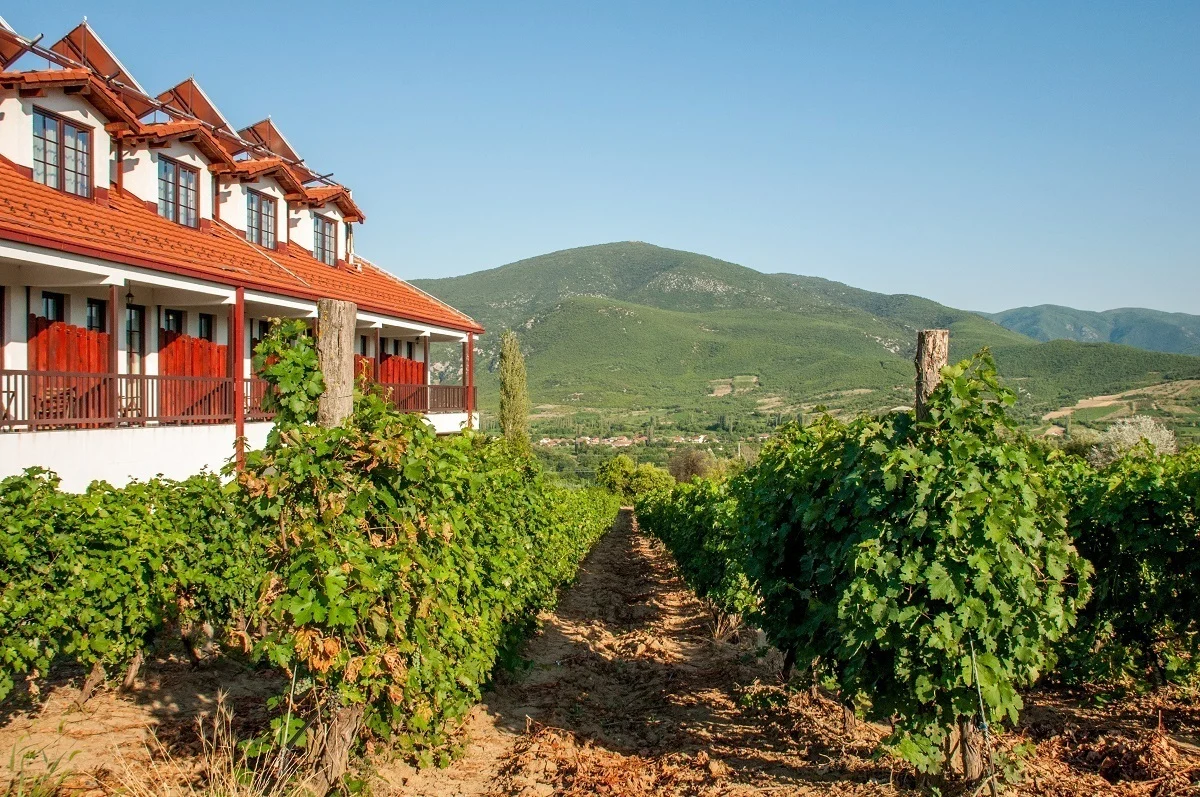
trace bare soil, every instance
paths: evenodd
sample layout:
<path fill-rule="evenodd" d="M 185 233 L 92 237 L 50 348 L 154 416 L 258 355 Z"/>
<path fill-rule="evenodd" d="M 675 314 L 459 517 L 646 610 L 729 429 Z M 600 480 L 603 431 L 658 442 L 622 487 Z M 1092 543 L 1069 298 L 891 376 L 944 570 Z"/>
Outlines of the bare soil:
<path fill-rule="evenodd" d="M 708 611 L 682 583 L 662 546 L 638 532 L 626 511 L 584 563 L 578 582 L 565 594 L 556 612 L 543 616 L 543 631 L 526 646 L 529 669 L 502 679 L 464 725 L 466 754 L 445 770 L 416 771 L 399 764 L 376 763 L 376 793 L 439 796 L 443 795 L 739 795 L 764 794 L 899 795 L 925 792 L 916 774 L 903 764 L 873 755 L 882 727 L 844 719 L 841 707 L 827 698 L 786 692 L 778 683 L 780 656 L 764 652 L 755 634 L 744 629 L 733 641 L 715 641 Z M 1200 711 L 1184 696 L 1175 694 L 1129 701 L 1104 709 L 1083 708 L 1095 695 L 1046 693 L 1034 695 L 1021 727 L 997 742 L 1004 751 L 1026 741 L 1036 748 L 1024 765 L 1024 778 L 1010 793 L 1033 795 L 1200 795 L 1200 749 L 1189 748 L 1200 728 Z"/>
<path fill-rule="evenodd" d="M 785 691 L 777 682 L 781 659 L 746 628 L 726 640 L 714 639 L 710 613 L 683 585 L 662 546 L 638 532 L 627 510 L 584 562 L 578 582 L 565 592 L 556 611 L 542 615 L 542 630 L 526 644 L 527 668 L 501 676 L 461 729 L 464 754 L 447 768 L 418 771 L 375 750 L 360 765 L 374 795 L 464 795 L 528 797 L 543 795 L 898 795 L 923 793 L 921 782 L 906 765 L 872 754 L 883 728 L 844 717 L 840 706 L 826 697 Z M 57 684 L 37 707 L 0 716 L 0 756 L 11 750 L 39 750 L 78 774 L 67 782 L 70 794 L 119 794 L 113 769 L 145 771 L 153 792 L 153 760 L 167 750 L 176 761 L 197 757 L 196 718 L 211 715 L 220 688 L 244 732 L 260 727 L 265 717 L 265 696 L 280 688 L 279 681 L 229 665 L 197 672 L 178 661 L 157 661 L 131 693 L 101 692 L 81 710 L 71 706 L 83 674 Z M 1034 746 L 1020 783 L 1007 792 L 1025 795 L 1200 795 L 1200 711 L 1187 694 L 1173 692 L 1102 705 L 1095 693 L 1053 691 L 1031 695 L 1020 727 L 997 742 L 1005 751 L 1024 741 Z"/>

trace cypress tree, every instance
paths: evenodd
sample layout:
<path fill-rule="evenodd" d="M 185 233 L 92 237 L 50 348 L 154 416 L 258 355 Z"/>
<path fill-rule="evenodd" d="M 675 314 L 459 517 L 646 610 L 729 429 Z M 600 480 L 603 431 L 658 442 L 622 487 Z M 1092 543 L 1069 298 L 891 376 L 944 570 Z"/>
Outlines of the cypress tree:
<path fill-rule="evenodd" d="M 502 335 L 499 362 L 500 392 L 499 419 L 503 435 L 513 446 L 525 450 L 530 449 L 529 430 L 530 401 L 528 394 L 526 370 L 524 359 L 516 334 L 509 329 Z"/>

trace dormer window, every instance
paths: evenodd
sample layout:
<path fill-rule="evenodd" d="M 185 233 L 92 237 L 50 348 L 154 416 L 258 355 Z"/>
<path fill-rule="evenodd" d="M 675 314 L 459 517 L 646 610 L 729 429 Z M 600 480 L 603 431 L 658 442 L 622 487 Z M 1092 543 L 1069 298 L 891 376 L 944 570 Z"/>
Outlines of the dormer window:
<path fill-rule="evenodd" d="M 185 165 L 165 156 L 159 156 L 158 183 L 158 209 L 159 215 L 177 223 L 191 227 L 198 227 L 198 170 Z"/>
<path fill-rule="evenodd" d="M 91 132 L 89 128 L 77 125 L 55 114 L 35 108 L 33 116 L 34 123 L 33 138 L 33 171 L 35 181 L 64 192 L 83 197 L 90 197 L 92 193 L 91 178 Z"/>
<path fill-rule="evenodd" d="M 266 248 L 274 248 L 276 244 L 276 200 L 257 191 L 247 189 L 247 239 Z"/>
<path fill-rule="evenodd" d="M 314 247 L 313 251 L 315 259 L 333 267 L 337 262 L 336 224 L 333 220 L 314 213 Z"/>

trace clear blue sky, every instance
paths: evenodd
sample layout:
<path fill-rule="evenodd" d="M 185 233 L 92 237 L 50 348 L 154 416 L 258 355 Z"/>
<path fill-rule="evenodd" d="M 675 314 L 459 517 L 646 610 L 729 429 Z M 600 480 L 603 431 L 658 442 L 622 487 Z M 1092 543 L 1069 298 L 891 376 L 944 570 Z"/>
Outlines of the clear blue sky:
<path fill-rule="evenodd" d="M 192 73 L 236 125 L 271 114 L 309 163 L 351 186 L 369 218 L 355 240 L 362 252 L 404 277 L 452 276 L 563 248 L 619 240 L 638 240 L 710 254 L 762 270 L 818 275 L 872 290 L 918 293 L 958 307 L 986 310 L 1050 302 L 1092 309 L 1138 305 L 1200 314 L 1200 2 L 857 3 L 677 2 L 418 3 L 82 2 L 62 0 L 53 4 L 27 2 L 1 12 L 21 32 L 54 40 L 85 15 L 144 85 L 156 92 Z"/>

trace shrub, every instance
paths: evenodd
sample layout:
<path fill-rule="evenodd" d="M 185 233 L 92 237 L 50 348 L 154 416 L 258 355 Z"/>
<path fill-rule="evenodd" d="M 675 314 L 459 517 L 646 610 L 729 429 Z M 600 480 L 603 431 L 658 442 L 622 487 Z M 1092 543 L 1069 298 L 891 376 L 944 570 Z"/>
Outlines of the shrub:
<path fill-rule="evenodd" d="M 715 457 L 709 452 L 693 448 L 687 448 L 679 451 L 672 455 L 668 462 L 667 470 L 676 481 L 682 483 L 688 482 L 695 478 L 708 478 L 715 475 L 719 467 Z"/>
<path fill-rule="evenodd" d="M 637 496 L 670 488 L 675 482 L 668 472 L 649 463 L 635 464 L 632 458 L 624 454 L 619 454 L 597 468 L 597 484 L 615 495 L 626 505 L 632 504 Z"/>
<path fill-rule="evenodd" d="M 847 698 L 864 697 L 875 715 L 896 719 L 889 746 L 923 770 L 938 771 L 944 764 L 949 729 L 982 712 L 989 723 L 1015 719 L 1022 703 L 1017 691 L 1054 665 L 1053 643 L 1073 626 L 1077 609 L 1087 596 L 1087 563 L 1075 551 L 1066 532 L 1066 498 L 1052 478 L 1047 455 L 1016 431 L 1006 412 L 1016 395 L 1000 385 L 987 354 L 943 371 L 943 381 L 930 400 L 931 420 L 917 424 L 910 413 L 840 422 L 827 417 L 808 427 L 791 426 L 765 448 L 758 462 L 733 484 L 747 573 L 762 597 L 757 619 L 772 642 L 804 661 L 817 661 Z"/>
<path fill-rule="evenodd" d="M 1104 467 L 1128 453 L 1139 449 L 1147 453 L 1168 454 L 1177 451 L 1176 439 L 1173 432 L 1148 416 L 1133 416 L 1117 420 L 1104 431 L 1087 455 L 1089 462 L 1098 467 Z"/>
<path fill-rule="evenodd" d="M 1066 673 L 1073 677 L 1132 678 L 1161 683 L 1195 670 L 1195 642 L 1200 620 L 1200 448 L 1177 454 L 1157 455 L 1144 443 L 1097 471 L 1079 466 L 1068 475 L 1074 501 L 1070 515 L 1070 530 L 1081 553 L 1096 566 L 1095 595 L 1081 616 L 1080 632 L 1070 641 Z"/>
<path fill-rule="evenodd" d="M 6 564 L 0 571 L 0 670 L 0 700 L 13 689 L 16 677 L 45 673 L 56 660 L 69 660 L 85 666 L 126 664 L 168 623 L 203 622 L 223 629 L 241 621 L 254 605 L 261 576 L 261 538 L 248 535 L 233 499 L 215 475 L 205 474 L 179 482 L 155 479 L 118 488 L 96 481 L 81 495 L 62 492 L 55 474 L 35 468 L 0 481 L 0 556 Z"/>
<path fill-rule="evenodd" d="M 248 453 L 239 481 L 246 491 L 252 525 L 274 536 L 266 558 L 272 584 L 263 599 L 264 633 L 256 639 L 254 654 L 294 675 L 296 703 L 275 724 L 275 741 L 307 745 L 332 788 L 344 767 L 344 754 L 363 726 L 377 737 L 390 739 L 422 764 L 448 760 L 450 731 L 476 701 L 500 654 L 510 647 L 540 609 L 553 604 L 558 587 L 573 578 L 581 559 L 612 521 L 616 501 L 601 491 L 570 491 L 551 484 L 533 462 L 504 442 L 468 433 L 439 439 L 421 417 L 398 413 L 375 395 L 357 395 L 354 413 L 338 427 L 326 428 L 300 423 L 280 427 L 263 451 Z M 282 401 L 290 400 L 282 381 L 274 385 Z M 308 380 L 291 375 L 286 384 L 303 385 Z M 296 334 L 281 327 L 274 335 Z"/>
<path fill-rule="evenodd" d="M 756 605 L 756 597 L 740 564 L 742 558 L 734 522 L 737 506 L 724 482 L 697 478 L 690 483 L 677 485 L 673 490 L 662 490 L 639 496 L 636 505 L 636 514 L 640 525 L 664 543 L 674 558 L 688 586 L 711 607 L 715 629 L 727 626 L 726 617 L 739 617 L 751 611 Z"/>

